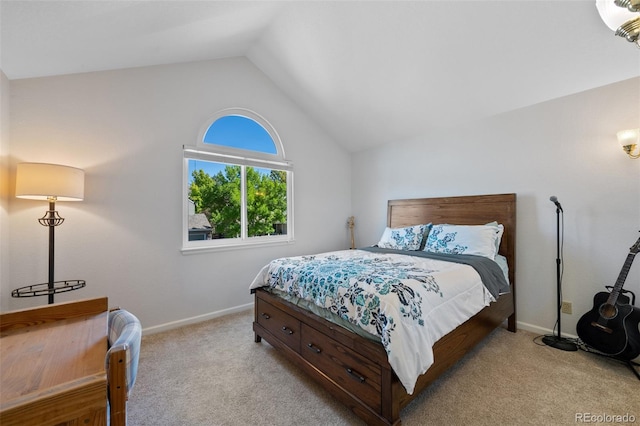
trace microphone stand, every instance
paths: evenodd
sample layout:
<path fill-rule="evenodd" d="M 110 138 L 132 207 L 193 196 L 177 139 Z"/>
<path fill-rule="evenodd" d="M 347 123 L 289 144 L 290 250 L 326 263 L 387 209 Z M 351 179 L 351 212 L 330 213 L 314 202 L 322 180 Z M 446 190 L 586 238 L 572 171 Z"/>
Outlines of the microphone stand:
<path fill-rule="evenodd" d="M 557 246 L 556 269 L 557 295 L 557 313 L 558 335 L 545 335 L 542 339 L 543 343 L 554 348 L 566 351 L 577 351 L 577 346 L 571 339 L 562 338 L 561 333 L 561 300 L 562 296 L 561 289 L 561 267 L 560 244 L 560 216 L 561 210 L 557 203 L 556 205 L 557 227 Z"/>

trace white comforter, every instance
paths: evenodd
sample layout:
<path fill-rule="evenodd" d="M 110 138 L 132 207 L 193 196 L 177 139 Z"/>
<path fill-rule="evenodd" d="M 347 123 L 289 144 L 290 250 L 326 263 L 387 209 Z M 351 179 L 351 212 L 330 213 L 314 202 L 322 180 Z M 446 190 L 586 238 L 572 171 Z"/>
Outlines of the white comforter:
<path fill-rule="evenodd" d="M 379 336 L 387 352 L 390 365 L 409 394 L 413 393 L 416 379 L 433 364 L 433 344 L 495 299 L 483 284 L 478 274 L 472 266 L 400 254 L 374 253 L 361 250 L 346 250 L 315 255 L 277 259 L 264 266 L 251 284 L 252 289 L 267 286 L 283 291 L 311 302 L 334 313 L 374 335 Z"/>

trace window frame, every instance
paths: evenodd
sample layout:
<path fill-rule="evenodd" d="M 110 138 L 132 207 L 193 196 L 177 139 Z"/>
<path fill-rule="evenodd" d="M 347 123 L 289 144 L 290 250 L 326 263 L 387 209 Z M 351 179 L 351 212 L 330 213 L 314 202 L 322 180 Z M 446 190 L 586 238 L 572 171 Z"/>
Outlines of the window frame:
<path fill-rule="evenodd" d="M 183 145 L 183 212 L 182 253 L 236 249 L 269 245 L 275 245 L 286 244 L 294 242 L 293 207 L 293 163 L 285 159 L 283 146 L 279 135 L 270 123 L 263 117 L 253 111 L 243 108 L 228 108 L 219 111 L 212 116 L 200 130 L 196 145 Z M 188 240 L 189 201 L 189 160 L 201 160 L 241 166 L 241 236 L 237 238 L 228 238 L 205 240 Z M 254 167 L 285 171 L 287 175 L 287 234 L 251 237 L 247 236 L 247 228 L 246 167 Z M 272 154 L 238 148 L 228 147 L 204 142 L 204 136 L 211 125 L 218 119 L 230 115 L 240 116 L 253 120 L 264 128 L 272 139 L 276 148 L 276 154 Z"/>

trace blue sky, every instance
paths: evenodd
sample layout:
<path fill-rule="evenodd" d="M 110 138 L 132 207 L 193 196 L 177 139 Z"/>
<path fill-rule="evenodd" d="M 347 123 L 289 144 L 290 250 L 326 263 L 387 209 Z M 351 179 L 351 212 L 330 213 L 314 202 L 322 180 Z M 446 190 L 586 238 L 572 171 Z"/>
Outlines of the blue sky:
<path fill-rule="evenodd" d="M 189 163 L 189 171 L 188 169 L 189 183 L 193 182 L 192 181 L 193 171 L 202 169 L 208 174 L 212 176 L 216 174 L 220 171 L 223 170 L 226 165 L 224 164 L 211 162 L 200 160 L 196 160 L 190 159 L 188 163 Z"/>
<path fill-rule="evenodd" d="M 219 118 L 211 125 L 204 136 L 204 143 L 258 151 L 273 154 L 277 153 L 275 145 L 272 139 L 268 133 L 260 124 L 249 118 L 235 115 L 230 115 Z"/>

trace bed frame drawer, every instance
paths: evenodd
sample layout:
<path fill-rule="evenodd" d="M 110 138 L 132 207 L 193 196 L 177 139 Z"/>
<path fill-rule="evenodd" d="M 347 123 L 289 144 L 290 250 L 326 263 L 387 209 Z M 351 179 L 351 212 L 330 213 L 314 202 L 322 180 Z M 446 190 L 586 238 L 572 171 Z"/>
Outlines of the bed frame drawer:
<path fill-rule="evenodd" d="M 278 339 L 296 352 L 300 353 L 300 321 L 258 297 L 256 315 L 258 323 L 266 329 Z"/>
<path fill-rule="evenodd" d="M 301 355 L 343 388 L 355 395 L 358 395 L 360 399 L 379 412 L 381 405 L 381 370 L 379 366 L 336 341 L 330 337 L 303 323 L 301 331 L 301 340 L 300 351 Z"/>

